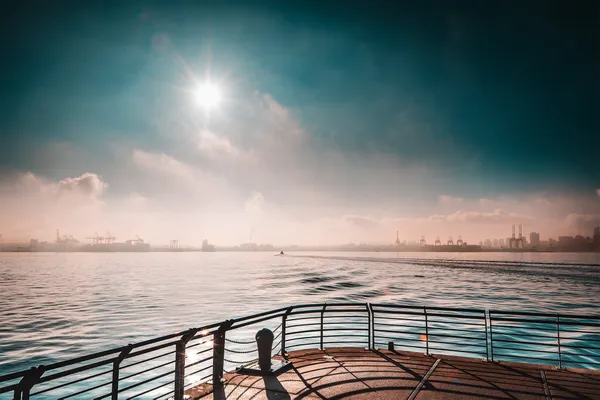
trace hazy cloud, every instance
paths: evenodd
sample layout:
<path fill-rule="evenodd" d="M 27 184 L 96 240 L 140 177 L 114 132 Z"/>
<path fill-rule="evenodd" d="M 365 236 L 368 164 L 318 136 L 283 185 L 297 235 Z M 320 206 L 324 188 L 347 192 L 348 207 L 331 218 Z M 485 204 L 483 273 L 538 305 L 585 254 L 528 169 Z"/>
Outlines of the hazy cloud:
<path fill-rule="evenodd" d="M 123 141 L 114 144 L 114 163 L 100 163 L 100 170 L 86 165 L 87 157 L 70 157 L 69 167 L 77 171 L 97 171 L 83 174 L 55 174 L 53 181 L 28 172 L 0 186 L 1 217 L 20 238 L 36 237 L 47 238 L 56 229 L 84 237 L 96 231 L 110 231 L 120 238 L 139 235 L 157 244 L 176 238 L 191 244 L 199 244 L 204 237 L 217 244 L 239 244 L 253 235 L 253 241 L 308 244 L 353 242 L 392 243 L 397 229 L 402 240 L 417 240 L 422 235 L 444 237 L 461 235 L 470 242 L 488 237 L 502 237 L 509 234 L 511 225 L 523 223 L 525 230 L 537 230 L 548 236 L 589 228 L 598 198 L 588 192 L 588 198 L 542 195 L 536 193 L 507 196 L 489 194 L 490 198 L 445 189 L 437 167 L 426 159 L 405 158 L 373 148 L 359 152 L 350 152 L 326 143 L 322 137 L 308 133 L 293 110 L 286 107 L 267 94 L 256 93 L 236 104 L 236 110 L 225 110 L 208 122 L 181 119 L 181 125 L 164 124 L 169 140 L 158 146 L 150 141 L 142 145 Z M 227 226 L 240 227 L 233 233 Z"/>
<path fill-rule="evenodd" d="M 441 195 L 438 197 L 438 201 L 443 204 L 449 204 L 458 203 L 462 203 L 464 199 L 465 198 L 459 197 L 457 197 L 449 195 Z"/>
<path fill-rule="evenodd" d="M 590 236 L 593 231 L 594 227 L 600 226 L 600 214 L 585 214 L 571 213 L 566 216 L 565 222 L 568 226 L 576 231 L 576 233 L 581 234 L 585 236 Z"/>
<path fill-rule="evenodd" d="M 235 147 L 232 144 L 228 138 L 219 136 L 212 132 L 208 131 L 203 131 L 200 135 L 198 147 L 201 153 L 211 158 L 218 157 L 224 155 L 232 155 L 234 156 L 239 154 L 239 150 Z"/>
<path fill-rule="evenodd" d="M 486 223 L 496 224 L 499 223 L 507 223 L 507 224 L 517 221 L 515 222 L 532 219 L 529 217 L 506 211 L 502 209 L 496 209 L 492 212 L 462 211 L 458 211 L 452 214 L 446 215 L 433 215 L 429 217 L 429 220 L 450 222 L 471 223 L 479 224 Z"/>
<path fill-rule="evenodd" d="M 258 192 L 254 192 L 245 202 L 244 208 L 247 213 L 254 214 L 259 214 L 263 213 L 264 198 L 262 194 Z"/>
<path fill-rule="evenodd" d="M 139 167 L 150 172 L 161 175 L 180 180 L 187 184 L 193 184 L 196 180 L 196 176 L 194 168 L 174 158 L 163 153 L 152 153 L 137 149 L 134 149 L 132 153 L 132 158 L 135 164 Z"/>
<path fill-rule="evenodd" d="M 380 220 L 369 217 L 358 216 L 356 215 L 347 215 L 343 217 L 343 221 L 355 227 L 363 229 L 370 229 L 375 228 L 380 226 Z"/>

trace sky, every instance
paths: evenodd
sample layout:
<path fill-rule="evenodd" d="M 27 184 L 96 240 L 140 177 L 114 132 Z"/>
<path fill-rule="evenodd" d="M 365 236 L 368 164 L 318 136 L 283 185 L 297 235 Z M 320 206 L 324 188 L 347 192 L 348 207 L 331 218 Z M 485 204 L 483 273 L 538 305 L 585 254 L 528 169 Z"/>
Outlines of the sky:
<path fill-rule="evenodd" d="M 139 236 L 154 244 L 165 244 L 172 239 L 194 246 L 205 240 L 225 246 L 249 241 L 284 244 L 392 243 L 398 230 L 401 240 L 462 238 L 470 244 L 486 238 L 510 237 L 512 224 L 523 225 L 524 233 L 540 231 L 542 240 L 560 235 L 591 235 L 600 218 L 600 4 L 596 1 L 503 1 L 334 2 L 217 1 L 125 2 L 92 0 L 84 2 L 10 2 L 2 14 L 0 44 L 0 232 L 5 240 L 54 239 L 56 229 L 80 239 L 109 231 L 121 241 Z M 200 107 L 194 94 L 206 81 L 218 86 L 224 99 L 216 108 Z"/>

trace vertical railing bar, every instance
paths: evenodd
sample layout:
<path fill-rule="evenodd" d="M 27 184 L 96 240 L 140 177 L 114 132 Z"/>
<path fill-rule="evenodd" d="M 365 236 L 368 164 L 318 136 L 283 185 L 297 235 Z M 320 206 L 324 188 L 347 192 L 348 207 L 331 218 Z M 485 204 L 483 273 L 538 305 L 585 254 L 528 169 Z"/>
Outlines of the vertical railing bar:
<path fill-rule="evenodd" d="M 556 317 L 557 335 L 558 350 L 559 364 L 559 369 L 562 369 L 562 356 L 561 351 L 560 332 L 560 318 L 559 313 L 556 313 Z"/>
<path fill-rule="evenodd" d="M 111 400 L 118 400 L 119 381 L 120 365 L 125 358 L 131 351 L 133 349 L 133 345 L 131 343 L 128 348 L 124 349 L 113 362 L 112 378 L 111 393 Z"/>
<path fill-rule="evenodd" d="M 371 316 L 371 330 L 370 337 L 371 335 L 372 348 L 374 349 L 376 348 L 375 341 L 376 340 L 375 333 L 374 325 L 375 323 L 375 312 L 371 303 L 369 303 L 369 307 Z"/>
<path fill-rule="evenodd" d="M 321 311 L 320 328 L 320 349 L 323 350 L 324 348 L 324 315 L 327 304 L 324 304 Z"/>
<path fill-rule="evenodd" d="M 428 342 L 429 338 L 428 331 L 428 321 L 427 310 L 425 306 L 423 308 L 425 320 L 425 332 L 426 350 L 426 355 L 429 355 L 429 347 Z"/>
<path fill-rule="evenodd" d="M 222 388 L 223 386 L 224 357 L 225 353 L 225 336 L 226 332 L 234 322 L 231 320 L 227 320 L 221 324 L 213 336 L 213 384 L 213 388 Z"/>
<path fill-rule="evenodd" d="M 292 306 L 287 309 L 285 314 L 282 317 L 282 329 L 281 350 L 281 355 L 286 361 L 287 359 L 287 354 L 285 350 L 286 342 L 286 327 L 288 315 L 292 312 L 293 308 L 293 306 Z"/>
<path fill-rule="evenodd" d="M 367 302 L 366 305 L 367 314 L 368 318 L 368 328 L 367 326 L 368 334 L 368 349 L 371 350 L 373 349 L 372 342 L 371 330 L 372 328 L 372 316 L 370 308 L 370 303 Z"/>
<path fill-rule="evenodd" d="M 483 311 L 485 327 L 486 348 L 486 361 L 489 361 L 489 351 L 488 334 L 487 313 L 485 309 Z"/>
<path fill-rule="evenodd" d="M 184 400 L 185 371 L 186 345 L 195 335 L 197 333 L 198 329 L 193 328 L 183 335 L 176 345 L 175 375 L 174 400 Z"/>
<path fill-rule="evenodd" d="M 493 324 L 492 311 L 490 310 L 488 310 L 489 319 L 490 323 L 489 322 L 490 345 L 491 361 L 494 361 L 494 357 L 493 346 L 494 345 L 493 338 Z"/>

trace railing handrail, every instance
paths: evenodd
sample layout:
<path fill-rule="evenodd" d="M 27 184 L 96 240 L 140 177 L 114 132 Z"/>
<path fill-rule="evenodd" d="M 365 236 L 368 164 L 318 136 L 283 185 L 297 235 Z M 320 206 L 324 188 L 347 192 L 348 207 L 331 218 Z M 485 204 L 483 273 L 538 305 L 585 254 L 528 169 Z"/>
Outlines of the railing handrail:
<path fill-rule="evenodd" d="M 551 312 L 545 313 L 525 311 L 517 311 L 497 310 L 492 309 L 488 311 L 491 313 L 505 315 L 529 316 L 540 317 L 547 317 L 551 316 L 554 317 L 559 314 L 560 318 L 575 319 L 593 319 L 600 320 L 600 315 L 588 315 L 565 313 L 556 312 L 552 313 Z"/>
<path fill-rule="evenodd" d="M 281 353 L 285 357 L 286 324 L 312 318 L 320 319 L 320 323 L 310 324 L 291 324 L 288 328 L 317 325 L 321 328 L 287 332 L 289 342 L 315 338 L 320 343 L 307 343 L 317 345 L 322 348 L 331 343 L 327 339 L 346 337 L 352 339 L 364 336 L 368 342 L 368 348 L 376 348 L 376 342 L 388 338 L 390 334 L 403 335 L 416 335 L 417 331 L 400 332 L 392 329 L 378 329 L 387 326 L 393 327 L 399 323 L 386 324 L 386 319 L 390 321 L 399 320 L 424 322 L 424 347 L 427 353 L 441 350 L 434 344 L 471 346 L 476 349 L 486 347 L 482 351 L 486 359 L 498 357 L 494 350 L 506 350 L 502 343 L 550 346 L 549 344 L 533 341 L 540 336 L 523 334 L 527 338 L 534 338 L 530 341 L 510 339 L 503 339 L 502 329 L 520 327 L 516 326 L 502 326 L 502 322 L 534 324 L 528 327 L 535 331 L 537 325 L 547 325 L 551 334 L 555 329 L 558 348 L 558 362 L 560 367 L 570 360 L 564 360 L 565 353 L 561 352 L 561 326 L 600 327 L 600 315 L 589 315 L 552 313 L 429 306 L 410 304 L 334 302 L 293 305 L 248 315 L 174 333 L 123 346 L 0 376 L 0 382 L 14 381 L 21 378 L 21 382 L 0 387 L 0 393 L 20 389 L 34 376 L 31 386 L 113 363 L 113 382 L 118 379 L 119 364 L 124 360 L 176 345 L 176 398 L 182 396 L 185 365 L 185 349 L 188 342 L 213 335 L 213 356 L 196 363 L 213 359 L 213 379 L 221 378 L 224 364 L 225 333 L 270 320 L 282 318 Z M 346 331 L 358 328 L 324 327 L 328 324 L 341 324 L 328 320 L 343 318 L 349 314 L 354 318 L 361 317 L 367 318 L 366 334 L 346 334 L 339 335 L 325 334 L 333 331 Z M 467 326 L 462 329 L 447 328 L 451 334 L 435 333 L 440 327 L 434 324 L 451 324 Z M 49 371 L 92 361 L 93 362 L 49 375 L 42 375 Z M 319 331 L 321 336 L 293 338 L 288 336 Z M 467 336 L 464 332 L 485 334 L 485 338 Z M 539 350 L 523 349 L 524 358 L 529 358 L 526 353 Z M 409 344 L 410 340 L 406 338 L 405 347 L 420 348 Z M 566 348 L 584 348 L 570 344 L 562 345 Z M 417 325 L 404 324 L 404 328 L 418 328 Z M 297 319 L 292 316 L 314 314 Z M 439 340 L 457 338 L 459 342 Z M 552 351 L 538 351 L 548 355 Z M 469 326 L 480 329 L 471 331 Z M 338 340 L 337 343 L 353 343 Z M 563 329 L 562 332 L 577 332 Z M 289 348 L 304 345 L 295 344 Z M 554 336 L 546 336 L 549 341 Z M 415 317 L 424 317 L 423 321 Z M 454 333 L 463 331 L 461 335 Z"/>

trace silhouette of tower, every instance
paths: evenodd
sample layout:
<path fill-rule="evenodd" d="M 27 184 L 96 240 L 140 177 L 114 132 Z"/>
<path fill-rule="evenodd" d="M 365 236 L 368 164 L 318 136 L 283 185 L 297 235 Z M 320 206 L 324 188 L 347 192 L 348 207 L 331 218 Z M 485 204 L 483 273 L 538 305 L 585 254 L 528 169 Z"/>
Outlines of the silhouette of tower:
<path fill-rule="evenodd" d="M 441 246 L 441 242 L 439 236 L 437 236 L 435 242 L 434 241 L 434 246 Z"/>
<path fill-rule="evenodd" d="M 447 245 L 450 246 L 454 245 L 453 239 L 451 235 L 448 240 Z"/>
<path fill-rule="evenodd" d="M 425 237 L 426 236 L 422 235 L 419 243 L 423 246 L 427 244 L 426 243 Z"/>
<path fill-rule="evenodd" d="M 457 246 L 460 246 L 464 244 L 463 239 L 462 241 L 462 236 L 460 235 L 459 234 L 458 239 L 456 243 Z"/>

